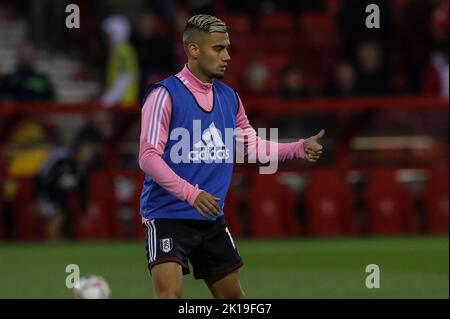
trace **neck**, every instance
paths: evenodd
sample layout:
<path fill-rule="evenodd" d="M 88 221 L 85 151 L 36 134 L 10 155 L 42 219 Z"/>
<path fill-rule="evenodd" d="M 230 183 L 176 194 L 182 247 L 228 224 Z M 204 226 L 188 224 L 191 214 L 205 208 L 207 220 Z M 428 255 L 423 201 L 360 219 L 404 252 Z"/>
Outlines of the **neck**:
<path fill-rule="evenodd" d="M 202 82 L 205 83 L 212 83 L 212 79 L 210 76 L 206 75 L 200 71 L 198 67 L 191 61 L 188 61 L 188 65 L 187 63 L 188 68 L 194 76 Z"/>

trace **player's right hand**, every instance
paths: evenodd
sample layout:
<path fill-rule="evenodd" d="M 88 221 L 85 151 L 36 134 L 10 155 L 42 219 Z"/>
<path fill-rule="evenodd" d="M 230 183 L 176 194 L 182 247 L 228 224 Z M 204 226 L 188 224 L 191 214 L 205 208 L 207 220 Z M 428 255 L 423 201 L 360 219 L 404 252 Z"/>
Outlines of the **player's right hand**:
<path fill-rule="evenodd" d="M 221 199 L 204 191 L 202 191 L 197 197 L 195 201 L 193 206 L 199 214 L 205 218 L 209 218 L 206 214 L 206 213 L 213 217 L 214 217 L 220 214 L 221 210 L 221 209 L 218 204 L 219 200 Z"/>

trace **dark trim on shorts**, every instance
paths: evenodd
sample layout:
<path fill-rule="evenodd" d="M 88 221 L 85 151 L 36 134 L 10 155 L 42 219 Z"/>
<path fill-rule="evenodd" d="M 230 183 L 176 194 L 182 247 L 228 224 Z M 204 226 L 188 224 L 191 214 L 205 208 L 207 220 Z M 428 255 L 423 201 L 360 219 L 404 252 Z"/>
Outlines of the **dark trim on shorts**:
<path fill-rule="evenodd" d="M 235 270 L 240 268 L 244 265 L 242 259 L 239 263 L 229 266 L 228 267 L 216 270 L 213 271 L 213 276 L 218 276 L 227 274 L 232 272 Z"/>
<path fill-rule="evenodd" d="M 190 273 L 190 269 L 189 268 L 181 259 L 174 257 L 168 257 L 164 258 L 160 258 L 148 264 L 148 268 L 151 276 L 151 268 L 159 264 L 170 262 L 175 262 L 181 265 L 182 267 L 182 274 L 185 275 Z"/>
<path fill-rule="evenodd" d="M 180 258 L 172 257 L 168 257 L 164 258 L 159 258 L 152 262 L 148 264 L 150 271 L 152 267 L 158 264 L 159 264 L 167 262 L 174 262 L 179 263 L 182 267 L 187 268 L 188 268 L 186 264 Z"/>

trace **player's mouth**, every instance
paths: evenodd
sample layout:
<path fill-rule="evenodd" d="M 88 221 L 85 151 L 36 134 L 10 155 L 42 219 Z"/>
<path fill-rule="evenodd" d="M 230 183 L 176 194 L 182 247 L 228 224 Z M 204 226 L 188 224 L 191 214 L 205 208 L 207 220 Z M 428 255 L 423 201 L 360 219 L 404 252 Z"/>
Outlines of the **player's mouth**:
<path fill-rule="evenodd" d="M 226 63 L 225 65 L 220 66 L 219 68 L 221 71 L 225 71 L 227 67 Z"/>

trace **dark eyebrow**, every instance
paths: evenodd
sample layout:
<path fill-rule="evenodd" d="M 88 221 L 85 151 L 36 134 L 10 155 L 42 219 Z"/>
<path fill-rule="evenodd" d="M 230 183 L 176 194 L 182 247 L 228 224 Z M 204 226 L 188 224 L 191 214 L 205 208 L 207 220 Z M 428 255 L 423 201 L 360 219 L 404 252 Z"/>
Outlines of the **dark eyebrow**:
<path fill-rule="evenodd" d="M 230 45 L 217 44 L 212 46 L 214 47 L 212 48 L 226 48 L 230 47 Z"/>

